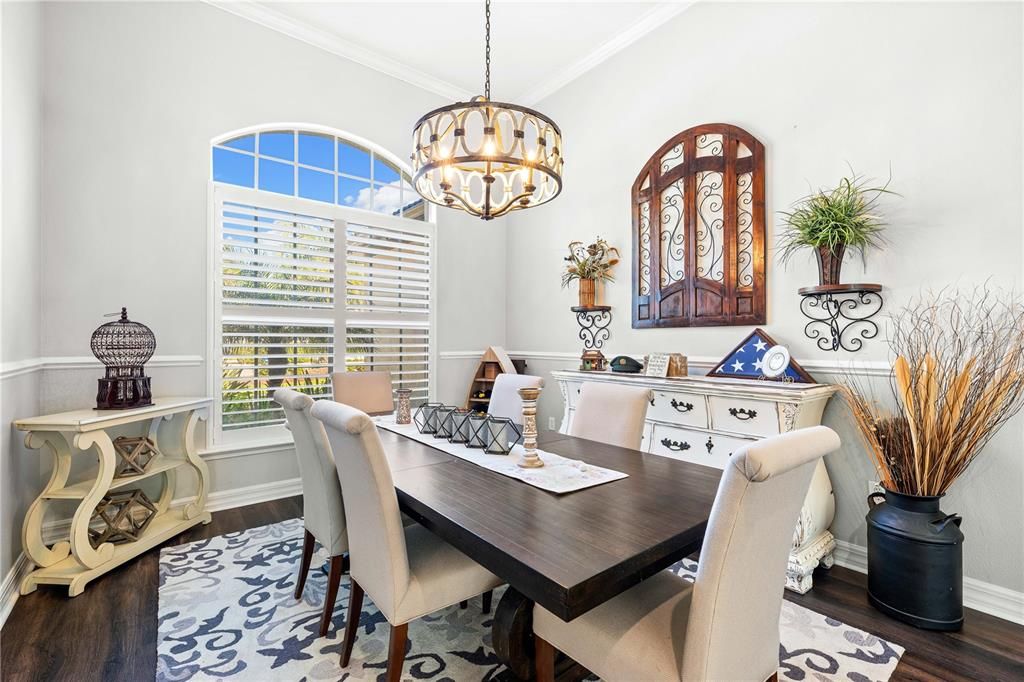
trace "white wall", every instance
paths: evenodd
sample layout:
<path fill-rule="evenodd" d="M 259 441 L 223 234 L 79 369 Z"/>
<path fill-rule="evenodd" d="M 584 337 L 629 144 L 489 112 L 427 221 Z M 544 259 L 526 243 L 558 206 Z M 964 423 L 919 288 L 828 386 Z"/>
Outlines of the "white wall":
<path fill-rule="evenodd" d="M 2 3 L 0 9 L 2 32 L 2 131 L 0 138 L 2 161 L 2 217 L 0 225 L 0 289 L 2 300 L 0 326 L 0 490 L 0 580 L 7 574 L 20 551 L 21 516 L 39 485 L 39 457 L 24 450 L 21 434 L 10 427 L 12 419 L 37 414 L 39 403 L 35 372 L 19 373 L 11 370 L 25 363 L 31 364 L 39 353 L 39 234 L 41 9 L 38 5 Z"/>
<path fill-rule="evenodd" d="M 580 352 L 572 313 L 575 291 L 558 290 L 566 242 L 600 235 L 631 255 L 630 186 L 644 163 L 667 138 L 691 126 L 712 121 L 740 125 L 766 146 L 768 244 L 771 249 L 779 226 L 777 213 L 814 186 L 835 183 L 851 163 L 857 171 L 885 178 L 891 165 L 894 189 L 904 196 L 884 202 L 892 223 L 888 250 L 869 254 L 866 273 L 858 260 L 845 264 L 845 281 L 882 282 L 888 311 L 898 308 L 922 288 L 990 280 L 993 285 L 1020 286 L 1022 266 L 1021 5 L 1006 3 L 743 4 L 702 2 L 537 105 L 565 130 L 565 190 L 551 205 L 511 216 L 508 232 L 508 348 L 536 352 Z M 989 446 L 984 458 L 952 491 L 945 506 L 964 515 L 966 575 L 1024 592 L 1024 552 L 1019 519 L 1024 518 L 1021 420 L 1014 422 Z M 720 358 L 751 330 L 747 327 L 633 330 L 630 325 L 630 271 L 627 263 L 606 293 L 615 316 L 605 354 L 669 351 Z M 884 341 L 868 341 L 860 354 L 822 352 L 804 337 L 796 288 L 818 282 L 811 257 L 796 260 L 786 271 L 771 259 L 768 267 L 768 332 L 801 360 L 886 360 Z M 830 406 L 825 420 L 846 436 L 847 446 L 828 460 L 838 497 L 835 530 L 840 539 L 863 546 L 866 485 L 872 471 L 847 426 L 840 404 Z M 552 386 L 542 403 L 542 422 L 561 413 L 561 399 Z M 569 361 L 533 360 L 534 372 L 569 366 Z M 819 372 L 819 381 L 836 378 Z"/>

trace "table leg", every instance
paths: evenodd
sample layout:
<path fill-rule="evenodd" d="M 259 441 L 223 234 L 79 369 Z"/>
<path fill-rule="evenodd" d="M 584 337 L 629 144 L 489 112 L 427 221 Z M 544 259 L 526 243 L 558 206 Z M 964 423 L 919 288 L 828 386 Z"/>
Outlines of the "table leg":
<path fill-rule="evenodd" d="M 502 596 L 495 610 L 492 628 L 492 641 L 497 658 L 504 664 L 515 679 L 530 680 L 534 678 L 534 641 L 532 629 L 533 601 L 527 598 L 510 585 Z"/>

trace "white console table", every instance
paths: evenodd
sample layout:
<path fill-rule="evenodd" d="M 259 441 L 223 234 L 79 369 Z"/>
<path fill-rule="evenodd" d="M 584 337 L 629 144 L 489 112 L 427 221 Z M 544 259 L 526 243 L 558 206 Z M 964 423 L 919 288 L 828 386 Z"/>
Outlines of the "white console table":
<path fill-rule="evenodd" d="M 208 487 L 208 468 L 196 453 L 195 432 L 198 421 L 207 419 L 212 401 L 208 398 L 156 398 L 152 406 L 123 410 L 80 410 L 15 421 L 16 428 L 26 432 L 27 448 L 38 450 L 44 446 L 54 455 L 52 474 L 44 489 L 27 510 L 22 529 L 23 550 L 37 568 L 23 578 L 20 594 L 29 594 L 40 584 L 68 585 L 69 597 L 78 596 L 92 579 L 199 523 L 210 523 L 211 515 L 205 509 Z M 163 477 L 161 493 L 156 503 L 157 512 L 138 540 L 117 545 L 107 542 L 95 547 L 90 543 L 89 530 L 93 510 L 108 492 L 136 485 L 154 476 Z M 118 458 L 113 445 L 111 430 L 127 435 L 148 437 L 156 443 L 162 455 L 151 460 L 144 474 L 114 477 Z M 69 537 L 48 547 L 42 537 L 42 523 L 47 507 L 56 500 L 79 501 L 71 523 Z M 181 508 L 169 508 L 175 492 L 178 470 L 184 467 L 194 471 L 197 479 L 196 498 Z M 71 482 L 73 458 L 87 457 L 91 451 L 98 465 L 80 480 Z"/>
<path fill-rule="evenodd" d="M 618 373 L 567 370 L 551 372 L 560 387 L 565 405 L 561 431 L 567 432 L 572 421 L 582 382 L 610 382 L 650 387 L 654 396 L 648 409 L 642 446 L 645 452 L 724 469 L 731 453 L 753 440 L 820 424 L 825 405 L 836 389 L 831 385 L 786 383 L 702 377 L 696 376 L 665 379 Z M 830 568 L 836 541 L 829 530 L 835 514 L 835 503 L 831 483 L 824 464 L 819 461 L 795 531 L 787 571 L 786 588 L 804 594 L 813 586 L 813 569 L 820 564 Z"/>

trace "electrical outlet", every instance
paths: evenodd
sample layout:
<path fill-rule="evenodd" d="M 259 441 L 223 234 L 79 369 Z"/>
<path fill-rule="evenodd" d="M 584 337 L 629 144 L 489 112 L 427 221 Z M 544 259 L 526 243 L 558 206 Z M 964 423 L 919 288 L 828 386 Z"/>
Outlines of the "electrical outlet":
<path fill-rule="evenodd" d="M 556 425 L 555 418 L 553 417 L 549 417 L 548 420 L 548 430 L 552 431 L 556 430 Z"/>
<path fill-rule="evenodd" d="M 879 481 L 868 480 L 867 485 L 867 490 L 869 496 L 873 494 L 878 493 L 884 494 L 885 490 L 881 485 Z"/>

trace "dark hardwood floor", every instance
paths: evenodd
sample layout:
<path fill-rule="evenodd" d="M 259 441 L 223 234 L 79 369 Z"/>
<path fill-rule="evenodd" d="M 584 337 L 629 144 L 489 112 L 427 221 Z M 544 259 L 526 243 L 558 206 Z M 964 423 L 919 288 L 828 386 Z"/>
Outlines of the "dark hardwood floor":
<path fill-rule="evenodd" d="M 44 586 L 19 600 L 0 634 L 0 675 L 5 682 L 40 681 L 111 682 L 153 680 L 156 667 L 156 648 L 158 551 L 152 551 L 92 582 L 81 596 L 69 600 L 64 589 Z M 785 593 L 794 602 L 904 646 L 907 650 L 892 680 L 1024 680 L 1024 628 L 969 609 L 964 628 L 960 633 L 931 633 L 905 626 L 875 611 L 865 600 L 866 576 L 840 567 L 816 573 L 814 590 L 804 596 Z M 178 544 L 301 516 L 301 497 L 296 497 L 214 513 L 211 525 L 192 528 L 166 544 Z"/>

